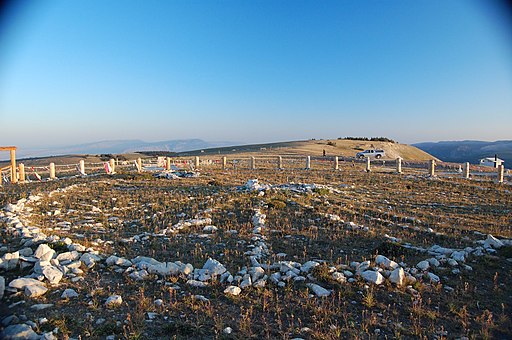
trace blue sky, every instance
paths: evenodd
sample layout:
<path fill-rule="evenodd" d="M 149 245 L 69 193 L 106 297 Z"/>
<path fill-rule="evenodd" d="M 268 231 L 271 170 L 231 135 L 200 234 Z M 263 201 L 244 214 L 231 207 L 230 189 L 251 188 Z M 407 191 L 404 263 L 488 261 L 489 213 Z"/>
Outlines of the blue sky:
<path fill-rule="evenodd" d="M 154 1 L 110 1 L 27 1 L 4 12 L 0 29 L 0 145 L 36 146 L 61 145 L 116 139 L 140 139 L 148 141 L 195 138 L 212 141 L 263 142 L 347 136 L 386 136 L 405 143 L 424 141 L 470 139 L 488 140 L 512 139 L 512 26 L 509 8 L 496 1 L 445 0 L 411 1 Z"/>

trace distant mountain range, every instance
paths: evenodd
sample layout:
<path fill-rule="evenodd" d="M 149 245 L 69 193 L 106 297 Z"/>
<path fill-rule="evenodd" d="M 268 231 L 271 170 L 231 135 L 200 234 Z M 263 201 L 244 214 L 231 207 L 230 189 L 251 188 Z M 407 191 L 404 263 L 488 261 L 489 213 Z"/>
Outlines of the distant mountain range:
<path fill-rule="evenodd" d="M 483 141 L 451 141 L 427 142 L 414 144 L 412 145 L 446 162 L 469 162 L 473 164 L 478 164 L 480 159 L 487 157 L 493 157 L 496 155 L 505 161 L 505 167 L 510 168 L 512 167 L 512 140 L 507 140 L 491 142 Z"/>
<path fill-rule="evenodd" d="M 232 142 L 209 142 L 199 139 L 185 139 L 183 140 L 172 140 L 156 142 L 147 142 L 140 140 L 122 140 L 102 141 L 90 143 L 69 146 L 65 146 L 42 148 L 19 148 L 16 153 L 18 159 L 23 158 L 32 158 L 50 156 L 78 154 L 89 154 L 93 155 L 100 154 L 118 154 L 142 151 L 161 151 L 180 152 L 210 148 L 221 147 L 236 144 Z"/>

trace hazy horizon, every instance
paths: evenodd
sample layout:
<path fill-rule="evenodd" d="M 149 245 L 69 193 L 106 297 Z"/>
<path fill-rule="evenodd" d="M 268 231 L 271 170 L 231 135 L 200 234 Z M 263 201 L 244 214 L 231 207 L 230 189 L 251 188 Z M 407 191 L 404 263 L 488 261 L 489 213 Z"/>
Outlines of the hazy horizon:
<path fill-rule="evenodd" d="M 15 145 L 29 148 L 83 144 L 104 140 L 139 139 L 147 142 L 196 138 L 208 141 L 233 141 L 239 144 L 248 144 L 311 139 L 333 139 L 346 136 L 387 137 L 406 144 L 446 140 L 512 140 L 512 33 L 511 10 L 505 2 L 459 1 L 365 1 L 279 1 L 240 2 L 236 1 L 148 1 L 94 1 L 13 2 L 0 13 L 0 145 Z"/>

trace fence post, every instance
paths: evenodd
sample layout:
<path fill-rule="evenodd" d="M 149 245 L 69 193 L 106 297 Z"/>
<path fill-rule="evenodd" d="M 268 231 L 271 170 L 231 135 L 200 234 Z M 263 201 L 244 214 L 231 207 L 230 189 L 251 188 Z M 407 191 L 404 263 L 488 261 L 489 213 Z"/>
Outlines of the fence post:
<path fill-rule="evenodd" d="M 339 170 L 339 161 L 338 156 L 335 156 L 334 159 L 334 170 Z"/>
<path fill-rule="evenodd" d="M 115 168 L 116 166 L 115 161 L 114 159 L 110 159 L 109 164 L 110 162 L 111 173 L 114 173 L 115 172 Z"/>
<path fill-rule="evenodd" d="M 225 170 L 226 170 L 227 166 L 227 158 L 228 157 L 224 156 L 222 158 L 222 169 Z"/>
<path fill-rule="evenodd" d="M 469 179 L 470 171 L 470 167 L 469 162 L 465 162 L 464 164 L 463 171 L 463 176 L 465 179 Z"/>
<path fill-rule="evenodd" d="M 79 170 L 81 174 L 81 175 L 85 175 L 85 164 L 84 160 L 80 160 L 79 163 Z"/>
<path fill-rule="evenodd" d="M 171 161 L 170 157 L 166 157 L 166 170 L 169 171 L 171 170 Z"/>
<path fill-rule="evenodd" d="M 369 157 L 366 157 L 366 172 L 371 172 L 371 161 Z"/>
<path fill-rule="evenodd" d="M 10 150 L 11 168 L 11 183 L 17 183 L 18 179 L 17 180 L 16 162 L 16 157 L 15 150 L 13 149 Z"/>
<path fill-rule="evenodd" d="M 137 169 L 140 174 L 142 171 L 142 162 L 141 158 L 137 158 Z"/>
<path fill-rule="evenodd" d="M 429 161 L 429 174 L 431 177 L 435 176 L 435 167 L 436 163 L 434 159 L 433 159 Z"/>
<path fill-rule="evenodd" d="M 199 167 L 200 162 L 199 157 L 200 156 L 195 156 L 195 160 L 194 165 L 195 169 L 198 169 Z"/>
<path fill-rule="evenodd" d="M 306 170 L 310 170 L 311 168 L 311 156 L 307 156 L 306 161 Z"/>
<path fill-rule="evenodd" d="M 20 182 L 24 182 L 25 180 L 25 168 L 23 163 L 19 163 L 19 180 Z"/>
<path fill-rule="evenodd" d="M 278 156 L 278 169 L 283 169 L 283 167 L 282 156 Z"/>
<path fill-rule="evenodd" d="M 396 160 L 396 172 L 399 174 L 403 173 L 402 172 L 402 158 L 400 157 L 399 156 Z"/>
<path fill-rule="evenodd" d="M 55 165 L 52 161 L 52 163 L 50 163 L 49 167 L 50 175 L 50 179 L 54 179 L 56 178 L 55 169 Z"/>
<path fill-rule="evenodd" d="M 502 164 L 501 163 L 498 167 L 498 183 L 503 183 L 504 181 L 504 165 Z"/>
<path fill-rule="evenodd" d="M 256 166 L 255 165 L 255 157 L 253 156 L 251 156 L 250 161 L 250 168 L 251 170 L 255 170 Z"/>

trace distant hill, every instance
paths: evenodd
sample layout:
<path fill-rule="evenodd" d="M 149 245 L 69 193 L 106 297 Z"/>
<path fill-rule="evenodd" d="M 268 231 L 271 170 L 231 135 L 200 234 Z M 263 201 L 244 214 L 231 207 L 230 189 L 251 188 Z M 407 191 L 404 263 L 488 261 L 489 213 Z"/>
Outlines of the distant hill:
<path fill-rule="evenodd" d="M 42 148 L 19 148 L 17 151 L 17 158 L 30 158 L 52 156 L 62 155 L 83 154 L 99 155 L 100 154 L 119 154 L 130 153 L 140 151 L 162 151 L 179 152 L 216 147 L 226 146 L 234 143 L 226 142 L 209 142 L 199 139 L 185 139 L 183 140 L 172 140 L 156 142 L 147 142 L 140 140 L 120 140 L 102 141 L 77 145 Z"/>
<path fill-rule="evenodd" d="M 469 162 L 473 164 L 478 164 L 481 158 L 492 157 L 496 154 L 505 161 L 505 166 L 509 169 L 512 165 L 512 140 L 505 140 L 501 141 L 490 142 L 484 141 L 449 141 L 433 142 L 417 143 L 412 145 L 444 161 L 451 162 Z"/>

